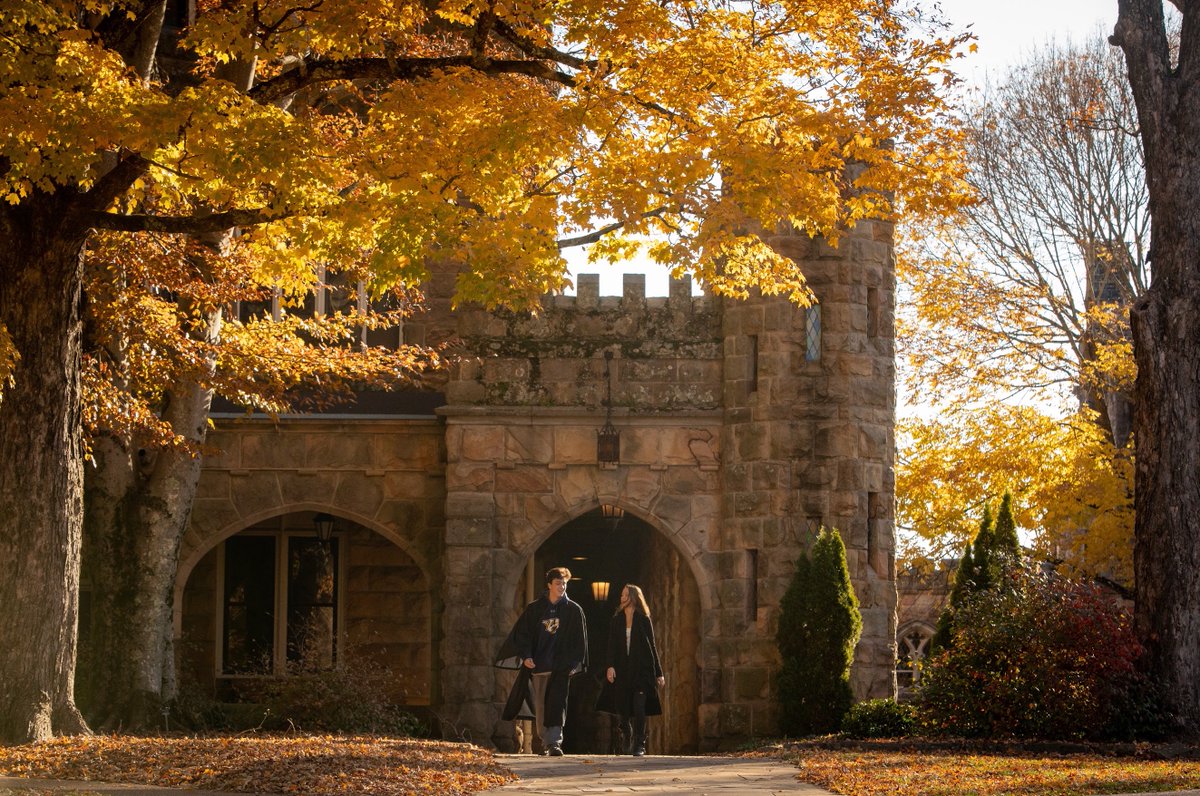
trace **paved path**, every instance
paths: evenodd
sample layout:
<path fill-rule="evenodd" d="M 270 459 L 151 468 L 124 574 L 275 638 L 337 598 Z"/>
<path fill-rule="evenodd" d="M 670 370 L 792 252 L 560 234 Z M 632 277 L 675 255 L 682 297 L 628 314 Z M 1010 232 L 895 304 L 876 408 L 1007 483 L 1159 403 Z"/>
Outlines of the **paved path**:
<path fill-rule="evenodd" d="M 230 796 L 229 792 L 219 792 L 156 787 L 142 784 L 129 784 L 23 778 L 0 776 L 0 796 L 27 796 L 31 793 L 38 794 L 57 794 L 57 796 L 92 796 L 99 794 L 106 796 L 181 796 Z"/>
<path fill-rule="evenodd" d="M 687 794 L 721 796 L 764 796 L 778 794 L 798 794 L 802 796 L 832 796 L 828 791 L 797 781 L 795 767 L 776 762 L 723 757 L 648 756 L 643 758 L 600 756 L 568 756 L 560 758 L 542 758 L 533 756 L 497 755 L 497 759 L 522 777 L 517 783 L 484 792 L 477 796 L 507 796 L 513 794 L 530 794 L 534 796 L 573 796 L 577 794 Z M 228 793 L 109 783 L 41 780 L 0 776 L 0 796 L 25 796 L 47 794 L 52 796 L 232 796 Z M 1116 796 L 1200 796 L 1200 789 L 1157 794 L 1125 794 Z"/>
<path fill-rule="evenodd" d="M 829 796 L 829 791 L 797 781 L 796 767 L 775 761 L 727 757 L 667 756 L 648 756 L 640 758 L 628 756 L 570 755 L 554 758 L 525 755 L 496 755 L 497 761 L 513 770 L 521 778 L 517 783 L 483 792 L 489 796 L 504 796 L 508 794 L 532 794 L 536 796 L 615 793 L 656 794 L 686 794 L 722 796 L 765 796 L 769 794 L 797 794 L 801 796 Z"/>

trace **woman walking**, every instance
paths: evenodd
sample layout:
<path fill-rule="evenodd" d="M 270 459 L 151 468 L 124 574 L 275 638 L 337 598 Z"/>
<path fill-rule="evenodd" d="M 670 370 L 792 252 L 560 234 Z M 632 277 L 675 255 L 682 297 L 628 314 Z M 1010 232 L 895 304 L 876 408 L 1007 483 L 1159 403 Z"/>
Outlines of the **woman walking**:
<path fill-rule="evenodd" d="M 650 611 L 640 587 L 629 583 L 623 589 L 619 606 L 610 623 L 607 644 L 608 665 L 606 680 L 596 709 L 618 715 L 626 753 L 642 757 L 646 752 L 646 716 L 662 715 L 662 708 L 656 688 L 664 685 L 665 681 L 656 645 Z"/>

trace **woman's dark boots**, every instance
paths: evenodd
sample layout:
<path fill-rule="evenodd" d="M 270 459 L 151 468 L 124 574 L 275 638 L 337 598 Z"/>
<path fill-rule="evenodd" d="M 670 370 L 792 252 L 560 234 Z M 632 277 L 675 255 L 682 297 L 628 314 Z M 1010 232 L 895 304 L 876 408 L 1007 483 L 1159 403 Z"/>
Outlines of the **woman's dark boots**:
<path fill-rule="evenodd" d="M 646 752 L 646 722 L 645 709 L 646 695 L 644 691 L 636 691 L 633 696 L 633 716 L 620 716 L 620 726 L 625 754 L 635 756 L 644 756 Z"/>

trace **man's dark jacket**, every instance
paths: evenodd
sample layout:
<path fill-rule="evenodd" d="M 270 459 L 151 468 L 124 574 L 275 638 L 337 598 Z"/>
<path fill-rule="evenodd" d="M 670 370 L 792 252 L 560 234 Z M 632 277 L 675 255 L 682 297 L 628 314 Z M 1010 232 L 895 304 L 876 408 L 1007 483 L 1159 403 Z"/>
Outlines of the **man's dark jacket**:
<path fill-rule="evenodd" d="M 646 694 L 645 711 L 646 716 L 659 715 L 663 712 L 657 690 L 657 680 L 663 673 L 656 645 L 652 623 L 649 618 L 639 610 L 634 610 L 629 649 L 626 653 L 625 618 L 623 611 L 616 614 L 610 621 L 607 643 L 607 666 L 614 668 L 616 673 L 615 683 L 608 683 L 606 677 L 596 709 L 603 712 L 627 716 L 633 715 L 632 703 L 635 691 L 642 691 Z"/>
<path fill-rule="evenodd" d="M 586 623 L 582 608 L 564 595 L 558 607 L 559 626 L 554 645 L 553 664 L 546 690 L 544 718 L 558 722 L 566 707 L 570 676 L 586 670 L 588 661 Z M 506 703 L 502 716 L 504 720 L 533 719 L 535 715 L 532 685 L 532 670 L 523 666 L 523 660 L 534 656 L 541 620 L 550 606 L 549 597 L 543 596 L 526 607 L 499 651 L 494 663 L 499 668 L 518 669 L 518 676 Z"/>

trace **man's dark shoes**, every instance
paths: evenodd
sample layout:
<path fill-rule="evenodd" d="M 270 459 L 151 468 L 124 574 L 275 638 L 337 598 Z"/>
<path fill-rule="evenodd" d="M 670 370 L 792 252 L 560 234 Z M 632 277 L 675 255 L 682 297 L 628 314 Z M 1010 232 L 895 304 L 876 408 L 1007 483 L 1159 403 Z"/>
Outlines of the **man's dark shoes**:
<path fill-rule="evenodd" d="M 560 757 L 564 755 L 562 748 L 558 745 L 551 745 L 541 752 L 541 756 L 551 756 Z"/>
<path fill-rule="evenodd" d="M 646 752 L 645 743 L 643 742 L 636 745 L 633 751 L 633 755 L 639 757 L 645 756 Z"/>

